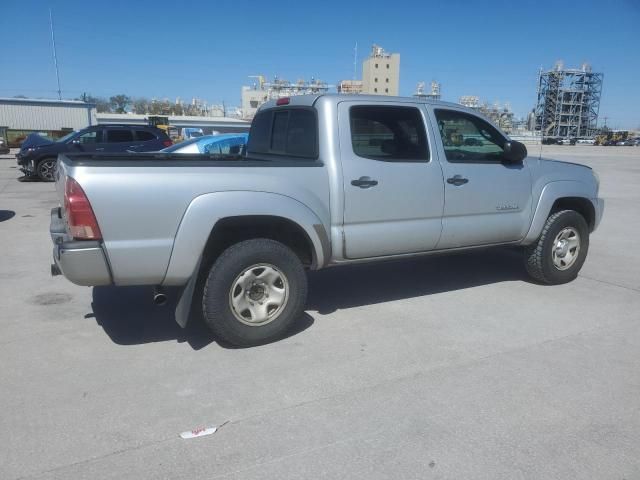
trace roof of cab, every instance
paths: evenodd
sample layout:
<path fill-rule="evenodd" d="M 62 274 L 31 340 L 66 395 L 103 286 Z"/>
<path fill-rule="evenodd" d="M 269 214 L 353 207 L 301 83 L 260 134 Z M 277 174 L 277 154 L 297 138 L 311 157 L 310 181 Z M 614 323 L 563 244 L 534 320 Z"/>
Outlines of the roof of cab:
<path fill-rule="evenodd" d="M 429 104 L 466 109 L 468 109 L 462 105 L 455 103 L 429 99 L 423 99 L 415 97 L 390 96 L 384 95 L 355 94 L 325 93 L 321 94 L 316 94 L 298 95 L 289 97 L 289 103 L 281 106 L 313 106 L 320 99 L 332 102 L 353 101 L 360 101 L 380 103 L 388 102 L 392 103 L 396 103 L 400 102 L 404 103 Z M 264 103 L 259 110 L 277 107 L 276 103 L 277 99 L 273 99 Z"/>

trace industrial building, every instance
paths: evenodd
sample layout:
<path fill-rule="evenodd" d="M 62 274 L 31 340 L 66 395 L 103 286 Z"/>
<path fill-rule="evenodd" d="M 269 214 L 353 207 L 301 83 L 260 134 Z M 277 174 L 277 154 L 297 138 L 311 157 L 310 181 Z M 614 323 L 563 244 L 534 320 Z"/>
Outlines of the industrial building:
<path fill-rule="evenodd" d="M 396 53 L 387 53 L 382 47 L 373 44 L 370 56 L 364 60 L 362 74 L 362 93 L 369 94 L 398 96 L 399 90 L 400 54 Z"/>
<path fill-rule="evenodd" d="M 507 133 L 512 133 L 515 123 L 514 114 L 508 102 L 501 106 L 497 101 L 492 105 L 486 102 L 481 102 L 479 96 L 461 96 L 458 103 L 466 107 L 474 109 L 485 116 Z"/>
<path fill-rule="evenodd" d="M 603 74 L 593 72 L 589 64 L 583 64 L 580 69 L 565 69 L 562 62 L 557 62 L 553 70 L 539 71 L 537 102 L 534 110 L 536 131 L 540 131 L 543 137 L 587 137 L 596 134 L 600 100 L 603 82 Z"/>
<path fill-rule="evenodd" d="M 0 135 L 10 147 L 15 148 L 31 133 L 40 132 L 54 138 L 60 137 L 71 131 L 97 124 L 96 114 L 96 105 L 80 101 L 13 98 L 0 98 Z"/>
<path fill-rule="evenodd" d="M 362 80 L 343 80 L 338 83 L 337 88 L 338 93 L 347 94 L 361 94 L 363 91 L 363 84 Z"/>
<path fill-rule="evenodd" d="M 420 82 L 417 84 L 416 91 L 413 95 L 416 98 L 427 100 L 441 100 L 441 85 L 435 81 L 431 81 L 431 89 L 429 93 L 425 92 L 425 82 Z"/>
<path fill-rule="evenodd" d="M 309 81 L 301 79 L 295 82 L 290 82 L 286 80 L 275 77 L 272 82 L 267 82 L 263 75 L 249 77 L 258 80 L 251 86 L 243 86 L 241 91 L 242 99 L 242 117 L 245 119 L 251 119 L 262 104 L 269 100 L 284 97 L 309 94 L 327 93 L 332 86 L 325 82 L 313 78 Z"/>

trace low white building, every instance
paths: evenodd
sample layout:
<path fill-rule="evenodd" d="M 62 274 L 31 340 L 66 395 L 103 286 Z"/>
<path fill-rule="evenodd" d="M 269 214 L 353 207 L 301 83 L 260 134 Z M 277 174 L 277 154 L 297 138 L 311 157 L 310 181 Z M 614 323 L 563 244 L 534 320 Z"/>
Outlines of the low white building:
<path fill-rule="evenodd" d="M 15 147 L 28 135 L 35 132 L 40 132 L 55 138 L 63 135 L 71 131 L 80 129 L 97 123 L 95 105 L 81 101 L 13 98 L 0 98 L 0 136 L 4 138 L 10 146 Z"/>
<path fill-rule="evenodd" d="M 202 128 L 206 135 L 214 131 L 222 133 L 235 133 L 248 132 L 250 127 L 250 122 L 235 118 L 225 117 L 182 116 L 174 116 L 168 115 L 169 124 L 180 129 L 188 127 L 197 128 Z M 152 114 L 135 114 L 97 113 L 97 123 L 101 125 L 106 124 L 148 125 L 148 117 Z"/>

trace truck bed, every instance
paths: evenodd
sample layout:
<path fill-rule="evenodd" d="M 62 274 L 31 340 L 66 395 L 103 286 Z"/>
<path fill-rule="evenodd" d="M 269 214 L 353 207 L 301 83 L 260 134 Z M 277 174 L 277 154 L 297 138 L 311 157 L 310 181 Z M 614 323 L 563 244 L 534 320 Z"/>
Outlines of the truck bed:
<path fill-rule="evenodd" d="M 224 155 L 149 153 L 85 154 L 62 154 L 59 159 L 59 173 L 56 184 L 61 207 L 64 199 L 64 178 L 69 175 L 81 184 L 97 217 L 114 283 L 127 285 L 162 284 L 168 269 L 176 235 L 185 214 L 194 200 L 210 195 L 234 192 L 261 192 L 295 199 L 313 212 L 328 229 L 330 221 L 328 175 L 321 161 L 253 158 Z M 201 219 L 208 224 L 209 232 L 216 221 L 213 210 L 209 218 Z M 231 202 L 231 196 L 218 196 L 220 202 Z M 174 278 L 174 282 L 180 283 L 180 278 Z M 207 215 L 206 210 L 198 215 Z"/>

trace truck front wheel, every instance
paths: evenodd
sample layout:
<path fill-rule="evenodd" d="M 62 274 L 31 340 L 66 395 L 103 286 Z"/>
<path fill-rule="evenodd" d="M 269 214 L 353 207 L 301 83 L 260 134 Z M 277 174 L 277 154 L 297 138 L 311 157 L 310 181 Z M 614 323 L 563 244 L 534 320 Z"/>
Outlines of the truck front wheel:
<path fill-rule="evenodd" d="M 525 248 L 525 263 L 528 274 L 539 282 L 552 285 L 570 282 L 576 278 L 585 261 L 589 246 L 589 230 L 586 222 L 582 215 L 572 210 L 563 210 L 550 215 L 537 242 Z"/>
<path fill-rule="evenodd" d="M 55 179 L 55 174 L 57 159 L 49 157 L 42 160 L 37 164 L 36 171 L 37 175 L 42 181 L 49 182 L 53 182 Z"/>
<path fill-rule="evenodd" d="M 216 260 L 208 273 L 203 292 L 203 311 L 205 322 L 218 338 L 231 345 L 246 347 L 267 343 L 282 337 L 297 319 L 303 314 L 307 293 L 307 277 L 301 262 L 297 255 L 289 248 L 281 243 L 270 239 L 252 239 L 235 244 L 225 250 Z"/>

